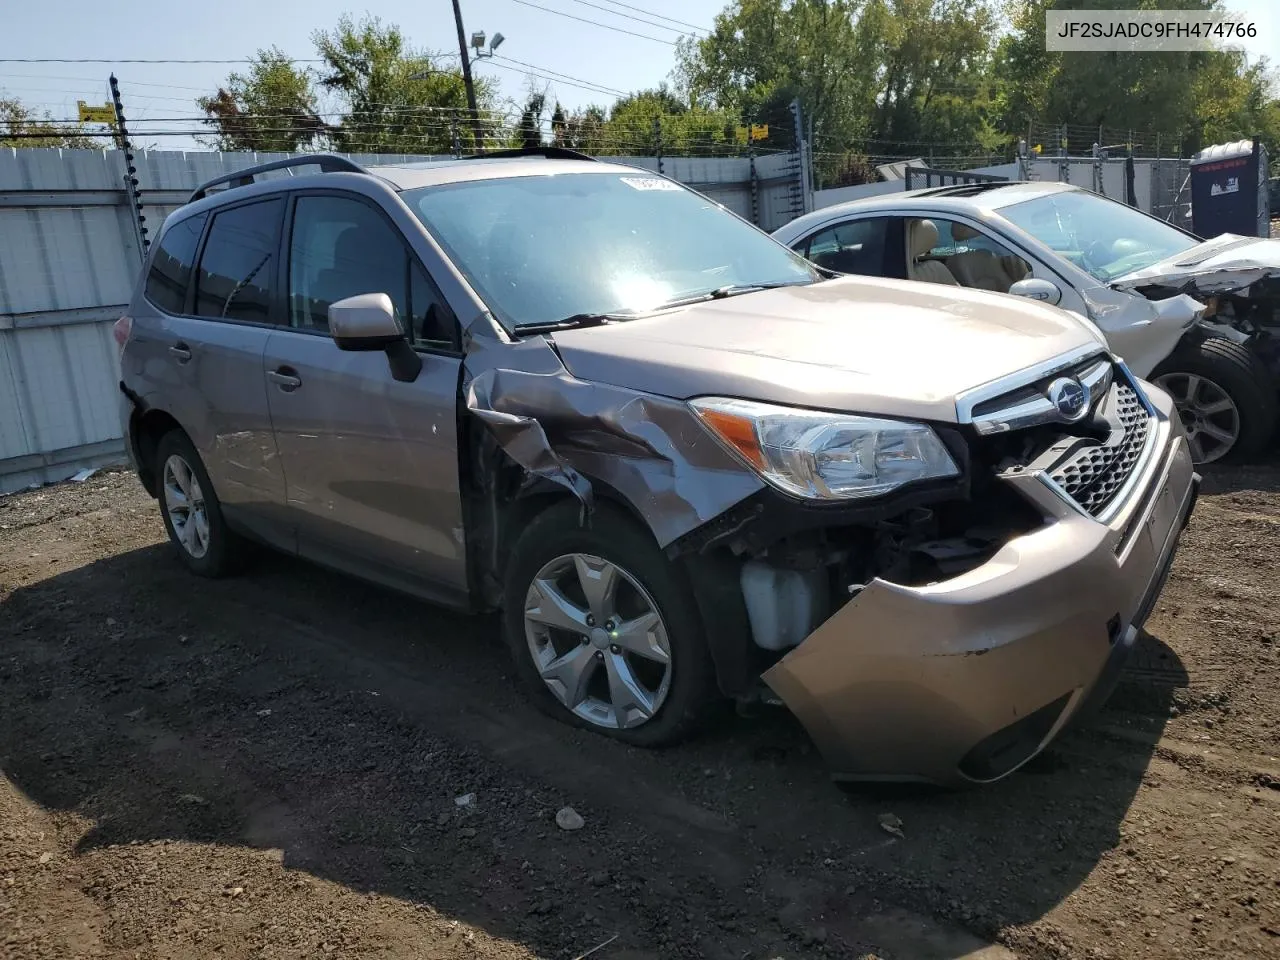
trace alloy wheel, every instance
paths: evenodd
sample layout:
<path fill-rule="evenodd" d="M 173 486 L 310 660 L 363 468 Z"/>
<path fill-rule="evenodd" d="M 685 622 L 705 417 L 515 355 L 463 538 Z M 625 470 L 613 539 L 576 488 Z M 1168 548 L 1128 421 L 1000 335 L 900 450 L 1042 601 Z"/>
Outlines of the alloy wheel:
<path fill-rule="evenodd" d="M 554 696 L 579 718 L 598 727 L 624 729 L 640 726 L 656 714 L 665 700 L 671 684 L 672 653 L 666 626 L 655 602 L 635 577 L 619 565 L 594 555 L 575 553 L 556 557 L 538 571 L 527 591 L 524 609 L 525 638 L 536 669 Z"/>
<path fill-rule="evenodd" d="M 1158 377 L 1155 382 L 1171 396 L 1186 430 L 1193 460 L 1198 463 L 1208 463 L 1220 459 L 1232 450 L 1240 436 L 1241 420 L 1238 408 L 1228 393 L 1217 383 L 1197 374 L 1172 372 Z"/>
<path fill-rule="evenodd" d="M 166 459 L 162 482 L 165 508 L 178 543 L 194 559 L 201 559 L 208 552 L 210 541 L 210 526 L 204 496 L 197 477 L 185 459 L 176 453 Z"/>

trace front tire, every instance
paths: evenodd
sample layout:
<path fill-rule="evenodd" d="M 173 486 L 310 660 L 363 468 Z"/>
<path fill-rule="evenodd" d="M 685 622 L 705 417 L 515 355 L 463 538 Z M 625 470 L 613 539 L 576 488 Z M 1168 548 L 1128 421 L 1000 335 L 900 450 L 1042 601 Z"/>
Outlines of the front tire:
<path fill-rule="evenodd" d="M 1276 382 L 1263 361 L 1246 346 L 1223 337 L 1212 337 L 1199 342 L 1182 345 L 1155 370 L 1152 381 L 1170 394 L 1187 431 L 1193 458 L 1198 463 L 1237 462 L 1257 455 L 1271 439 L 1276 429 L 1278 413 Z"/>
<path fill-rule="evenodd" d="M 225 523 L 219 502 L 203 463 L 187 435 L 178 428 L 164 434 L 157 445 L 154 468 L 164 524 L 172 545 L 186 568 L 199 576 L 218 578 L 236 571 L 241 561 L 243 545 L 240 539 Z"/>
<path fill-rule="evenodd" d="M 619 509 L 607 503 L 597 504 L 588 528 L 579 526 L 579 503 L 566 501 L 548 508 L 525 528 L 511 551 L 505 577 L 504 631 L 520 681 L 536 705 L 550 716 L 636 745 L 654 747 L 675 743 L 698 731 L 718 701 L 713 670 L 695 600 L 687 585 L 644 528 Z"/>

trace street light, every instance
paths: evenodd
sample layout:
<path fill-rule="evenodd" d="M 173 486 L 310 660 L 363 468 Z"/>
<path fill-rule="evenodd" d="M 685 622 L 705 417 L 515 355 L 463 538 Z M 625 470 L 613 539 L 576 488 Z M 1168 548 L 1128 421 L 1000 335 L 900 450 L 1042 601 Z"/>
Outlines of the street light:
<path fill-rule="evenodd" d="M 484 153 L 483 131 L 478 111 L 462 15 L 460 7 L 460 0 L 451 0 L 455 18 L 461 63 L 461 67 L 476 144 L 478 152 Z M 501 34 L 496 34 L 488 52 L 484 51 L 485 36 L 482 31 L 472 35 L 472 44 L 475 48 L 477 58 L 491 56 L 502 40 Z"/>
<path fill-rule="evenodd" d="M 500 33 L 495 33 L 486 50 L 485 46 L 486 34 L 482 31 L 472 33 L 471 44 L 474 49 L 474 58 L 481 59 L 492 57 L 497 49 L 506 38 Z"/>

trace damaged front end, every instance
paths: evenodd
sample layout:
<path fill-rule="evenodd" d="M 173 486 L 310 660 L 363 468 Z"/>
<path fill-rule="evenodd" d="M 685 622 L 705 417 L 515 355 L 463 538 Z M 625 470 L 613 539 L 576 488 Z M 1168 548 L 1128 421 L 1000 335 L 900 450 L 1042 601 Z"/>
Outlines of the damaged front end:
<path fill-rule="evenodd" d="M 486 427 L 471 470 L 474 501 L 484 503 L 484 549 L 475 552 L 482 592 L 496 605 L 504 545 L 538 497 L 572 495 L 582 504 L 585 524 L 597 498 L 615 499 L 646 525 L 693 587 L 723 694 L 743 700 L 758 696 L 762 679 L 804 724 L 837 777 L 961 783 L 999 780 L 1035 754 L 1100 690 L 1149 610 L 1170 562 L 1198 480 L 1167 396 L 1146 393 L 1120 364 L 1089 350 L 1042 369 L 1026 381 L 964 399 L 956 423 L 928 428 L 940 447 L 907 451 L 955 467 L 879 495 L 838 502 L 815 502 L 787 493 L 736 443 L 731 428 L 710 429 L 695 404 L 576 379 L 561 363 L 552 342 L 537 338 L 517 344 L 520 370 L 493 364 L 514 349 L 488 350 L 478 341 L 468 354 L 463 391 L 464 408 Z M 1048 389 L 1065 375 L 1089 390 L 1084 416 L 1065 424 L 1048 401 Z"/>
<path fill-rule="evenodd" d="M 1247 342 L 1275 376 L 1280 376 L 1280 241 L 1226 234 L 1192 248 L 1185 253 L 1113 280 L 1110 286 L 1120 291 L 1132 291 L 1159 306 L 1184 298 L 1199 305 L 1198 326 L 1209 336 L 1220 336 L 1243 344 Z"/>

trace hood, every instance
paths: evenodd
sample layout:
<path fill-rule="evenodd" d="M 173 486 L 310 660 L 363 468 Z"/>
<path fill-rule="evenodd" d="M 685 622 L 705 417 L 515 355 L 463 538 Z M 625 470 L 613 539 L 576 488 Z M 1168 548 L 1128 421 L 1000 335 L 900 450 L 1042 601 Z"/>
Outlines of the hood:
<path fill-rule="evenodd" d="M 719 395 L 814 408 L 948 422 L 955 422 L 957 394 L 1087 345 L 1105 345 L 1070 313 L 1019 297 L 924 283 L 846 276 L 812 285 L 779 288 L 702 303 L 650 317 L 605 326 L 557 332 L 553 338 L 564 364 L 575 377 L 678 399 Z"/>
<path fill-rule="evenodd" d="M 1149 266 L 1114 279 L 1110 283 L 1115 288 L 1127 290 L 1156 285 L 1182 289 L 1188 285 L 1205 294 L 1230 292 L 1243 289 L 1270 275 L 1280 274 L 1280 240 L 1224 234 Z"/>

